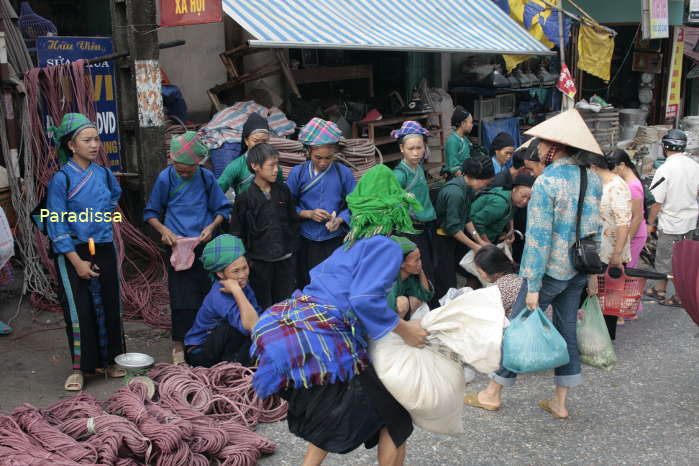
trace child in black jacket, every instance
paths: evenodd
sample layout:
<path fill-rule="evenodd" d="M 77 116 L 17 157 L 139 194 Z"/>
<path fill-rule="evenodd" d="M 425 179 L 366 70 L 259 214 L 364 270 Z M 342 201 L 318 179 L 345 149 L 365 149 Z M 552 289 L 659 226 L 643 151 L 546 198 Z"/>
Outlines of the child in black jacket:
<path fill-rule="evenodd" d="M 255 175 L 254 181 L 247 190 L 238 196 L 235 201 L 231 221 L 231 233 L 244 241 L 250 263 L 250 282 L 260 306 L 263 310 L 276 303 L 289 298 L 296 287 L 295 254 L 297 243 L 298 218 L 292 196 L 286 184 L 277 182 L 278 161 L 278 153 L 270 144 L 262 143 L 249 150 L 247 161 L 248 167 Z"/>

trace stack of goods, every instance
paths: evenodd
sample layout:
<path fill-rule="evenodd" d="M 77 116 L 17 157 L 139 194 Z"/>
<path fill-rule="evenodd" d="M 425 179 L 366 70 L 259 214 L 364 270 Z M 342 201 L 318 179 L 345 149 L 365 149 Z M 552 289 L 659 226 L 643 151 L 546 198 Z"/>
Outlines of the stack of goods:
<path fill-rule="evenodd" d="M 340 151 L 336 156 L 337 160 L 348 167 L 352 172 L 356 180 L 378 163 L 383 163 L 377 157 L 377 150 L 372 140 L 368 139 L 345 139 L 340 144 Z M 270 138 L 270 144 L 279 151 L 280 155 L 279 159 L 285 179 L 287 178 L 291 170 L 294 166 L 302 164 L 307 160 L 305 148 L 301 142 L 291 140 L 276 138 Z"/>
<path fill-rule="evenodd" d="M 284 137 L 292 135 L 296 129 L 296 124 L 292 121 L 288 120 L 285 114 L 279 109 L 275 107 L 267 108 L 252 101 L 239 102 L 218 112 L 200 131 L 201 141 L 211 149 L 216 149 L 225 143 L 241 143 L 243 127 L 250 114 L 257 113 L 267 119 L 271 136 Z"/>
<path fill-rule="evenodd" d="M 343 141 L 338 158 L 340 161 L 350 168 L 357 182 L 361 176 L 374 166 L 383 161 L 377 159 L 377 150 L 373 141 L 369 139 L 348 139 Z"/>
<path fill-rule="evenodd" d="M 84 392 L 39 411 L 29 404 L 18 408 L 9 416 L 0 416 L 0 455 L 3 459 L 2 464 L 18 465 L 33 464 L 112 464 L 127 466 L 148 464 L 159 465 L 255 465 L 262 454 L 274 453 L 276 445 L 252 430 L 260 422 L 276 422 L 286 416 L 286 403 L 273 396 L 264 402 L 257 398 L 251 386 L 252 370 L 233 363 L 222 363 L 210 368 L 193 368 L 163 364 L 158 365 L 149 374 L 158 384 L 158 397 L 150 400 L 147 386 L 142 383 L 133 383 L 122 388 L 103 403 Z"/>
<path fill-rule="evenodd" d="M 600 146 L 605 153 L 615 149 L 616 145 L 620 138 L 619 119 L 619 111 L 612 107 L 603 108 L 598 112 L 582 110 L 579 109 L 579 113 L 585 121 L 590 130 Z"/>
<path fill-rule="evenodd" d="M 270 138 L 270 143 L 279 153 L 279 160 L 283 173 L 285 179 L 287 179 L 292 168 L 297 165 L 303 164 L 306 160 L 306 153 L 302 143 L 297 141 L 279 138 Z"/>

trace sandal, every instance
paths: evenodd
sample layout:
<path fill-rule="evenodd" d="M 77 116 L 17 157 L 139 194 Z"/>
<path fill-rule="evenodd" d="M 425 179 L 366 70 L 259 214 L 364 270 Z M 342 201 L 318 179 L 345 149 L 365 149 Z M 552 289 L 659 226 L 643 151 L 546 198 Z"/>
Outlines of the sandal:
<path fill-rule="evenodd" d="M 175 365 L 181 365 L 185 363 L 185 355 L 183 351 L 178 351 L 174 349 L 172 351 L 172 363 Z"/>
<path fill-rule="evenodd" d="M 66 380 L 64 386 L 64 390 L 69 391 L 82 391 L 84 381 L 82 373 L 72 373 Z"/>
<path fill-rule="evenodd" d="M 478 400 L 478 393 L 471 393 L 464 396 L 464 404 L 470 406 L 480 408 L 489 411 L 496 411 L 500 409 L 500 406 L 488 405 L 481 404 Z"/>
<path fill-rule="evenodd" d="M 678 297 L 676 296 L 672 296 L 674 297 L 668 298 L 659 302 L 660 305 L 673 307 L 682 308 L 682 304 Z"/>
<path fill-rule="evenodd" d="M 551 407 L 550 404 L 550 400 L 543 400 L 538 402 L 538 406 L 550 414 L 556 419 L 568 419 L 568 416 L 561 416 L 554 412 Z"/>
<path fill-rule="evenodd" d="M 651 287 L 645 291 L 646 296 L 659 301 L 662 301 L 666 299 L 666 291 L 664 290 L 659 290 L 654 287 Z"/>
<path fill-rule="evenodd" d="M 96 368 L 95 371 L 98 374 L 103 374 L 106 372 L 106 375 L 111 378 L 122 378 L 126 376 L 126 371 L 123 369 L 115 365 L 110 365 L 106 370 L 103 368 Z"/>

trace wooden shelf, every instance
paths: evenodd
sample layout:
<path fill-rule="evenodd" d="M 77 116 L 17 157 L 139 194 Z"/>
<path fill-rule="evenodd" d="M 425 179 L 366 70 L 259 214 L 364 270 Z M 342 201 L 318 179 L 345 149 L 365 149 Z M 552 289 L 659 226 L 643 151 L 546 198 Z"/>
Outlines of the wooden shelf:
<path fill-rule="evenodd" d="M 324 67 L 307 68 L 305 69 L 291 70 L 291 74 L 297 84 L 310 84 L 335 81 L 363 79 L 368 80 L 368 89 L 370 98 L 374 96 L 373 85 L 373 69 L 372 65 L 346 65 L 348 66 Z"/>
<path fill-rule="evenodd" d="M 367 122 L 354 122 L 352 128 L 353 134 L 353 138 L 360 138 L 360 128 L 367 127 L 368 139 L 373 141 L 376 146 L 381 146 L 399 142 L 389 135 L 380 136 L 376 137 L 376 128 L 394 127 L 396 130 L 406 121 L 422 121 L 434 116 L 441 124 L 441 114 L 437 112 L 432 112 L 423 114 L 405 115 L 398 117 L 386 118 L 379 120 Z M 437 146 L 431 146 L 435 149 L 443 151 L 446 141 L 446 130 L 440 127 L 429 130 L 429 136 L 440 136 L 440 144 Z M 399 152 L 383 155 L 384 163 L 389 162 L 393 162 L 401 159 L 403 155 Z"/>

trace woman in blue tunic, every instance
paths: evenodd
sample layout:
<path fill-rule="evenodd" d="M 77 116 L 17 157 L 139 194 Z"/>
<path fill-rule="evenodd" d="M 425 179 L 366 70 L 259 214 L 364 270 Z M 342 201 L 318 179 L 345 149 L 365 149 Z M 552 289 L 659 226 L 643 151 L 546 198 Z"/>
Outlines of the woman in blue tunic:
<path fill-rule="evenodd" d="M 46 208 L 41 214 L 45 219 L 59 279 L 59 293 L 64 310 L 66 329 L 74 369 L 63 386 L 70 391 L 83 390 L 83 374 L 102 370 L 112 377 L 123 377 L 125 372 L 114 365 L 114 357 L 123 352 L 123 343 L 117 258 L 113 241 L 113 221 L 121 221 L 121 213 L 115 212 L 121 193 L 121 189 L 110 169 L 93 163 L 99 155 L 100 141 L 96 125 L 82 114 L 70 113 L 64 116 L 60 126 L 52 129 L 61 167 L 53 176 L 48 186 Z M 93 278 L 99 279 L 101 307 L 94 300 L 89 284 Z M 95 241 L 95 255 L 91 257 L 88 245 L 89 238 Z"/>
<path fill-rule="evenodd" d="M 398 333 L 409 345 L 423 346 L 427 334 L 417 321 L 403 321 L 388 305 L 387 297 L 398 274 L 403 258 L 402 248 L 388 236 L 395 232 L 414 233 L 408 209 L 420 209 L 419 203 L 399 186 L 390 169 L 380 164 L 367 172 L 346 200 L 353 219 L 344 247 L 338 249 L 326 260 L 310 271 L 311 283 L 290 299 L 272 307 L 263 314 L 253 330 L 252 356 L 258 360 L 258 368 L 252 384 L 261 398 L 277 393 L 289 401 L 288 424 L 291 432 L 310 442 L 303 465 L 320 465 L 328 452 L 348 453 L 363 443 L 370 448 L 378 443 L 379 465 L 403 465 L 406 449 L 405 442 L 412 432 L 412 422 L 408 413 L 388 392 L 376 376 L 367 353 L 368 340 L 378 340 L 390 332 Z"/>

